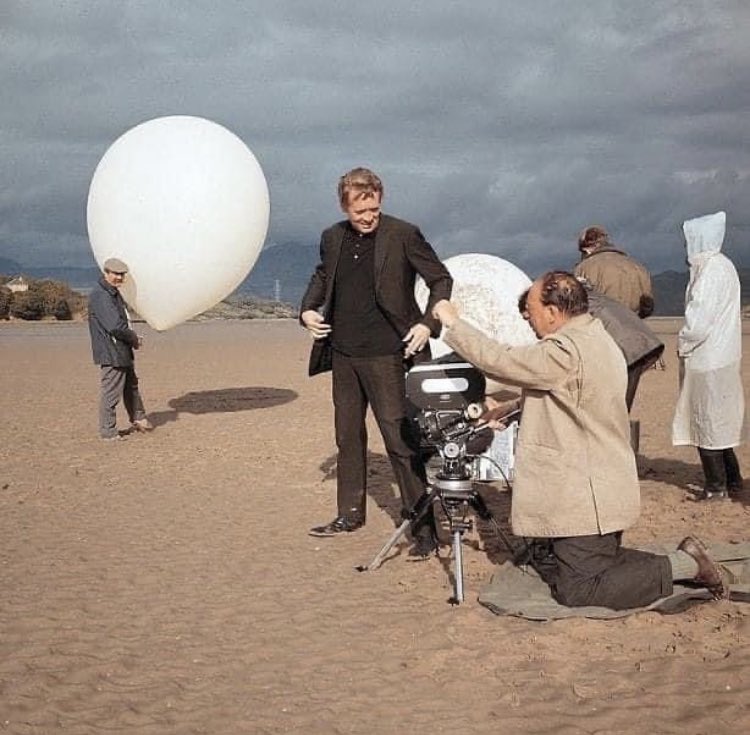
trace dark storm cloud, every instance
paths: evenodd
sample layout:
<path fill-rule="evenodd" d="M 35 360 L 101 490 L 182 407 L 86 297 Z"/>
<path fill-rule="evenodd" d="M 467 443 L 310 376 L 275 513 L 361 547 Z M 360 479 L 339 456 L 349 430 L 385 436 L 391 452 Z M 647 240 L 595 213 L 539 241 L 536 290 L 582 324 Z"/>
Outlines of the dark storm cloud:
<path fill-rule="evenodd" d="M 593 221 L 606 225 L 617 241 L 658 270 L 682 267 L 681 220 L 723 208 L 728 209 L 728 250 L 736 259 L 746 247 L 750 165 L 746 117 L 750 101 L 750 51 L 743 35 L 750 13 L 743 2 L 640 2 L 519 3 L 435 1 L 360 3 L 331 0 L 275 2 L 6 2 L 0 10 L 0 78 L 5 102 L 0 111 L 0 253 L 30 265 L 54 262 L 84 263 L 89 260 L 85 231 L 85 202 L 92 171 L 109 145 L 134 124 L 166 114 L 195 114 L 215 120 L 241 136 L 258 156 L 269 180 L 272 202 L 271 241 L 302 240 L 315 245 L 320 228 L 336 217 L 335 179 L 345 169 L 364 162 L 385 177 L 388 210 L 416 221 L 444 256 L 473 250 L 506 256 L 530 272 L 573 263 L 577 231 Z"/>

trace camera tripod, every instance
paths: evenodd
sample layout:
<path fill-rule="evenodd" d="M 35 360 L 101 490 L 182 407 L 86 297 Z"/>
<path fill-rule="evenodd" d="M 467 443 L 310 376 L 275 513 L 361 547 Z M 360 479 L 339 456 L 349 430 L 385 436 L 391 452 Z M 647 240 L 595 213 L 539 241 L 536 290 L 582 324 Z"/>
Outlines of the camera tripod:
<path fill-rule="evenodd" d="M 468 472 L 464 471 L 451 476 L 439 473 L 416 502 L 412 510 L 390 537 L 369 564 L 356 567 L 358 571 L 369 571 L 376 570 L 396 543 L 406 532 L 410 525 L 418 521 L 432 505 L 439 502 L 447 519 L 452 539 L 452 548 L 454 560 L 454 596 L 448 601 L 452 604 L 459 604 L 464 601 L 463 566 L 462 541 L 464 532 L 472 528 L 473 522 L 469 515 L 469 510 L 474 510 L 481 520 L 491 521 L 498 536 L 509 551 L 515 555 L 514 545 L 495 519 L 484 500 L 474 487 Z"/>

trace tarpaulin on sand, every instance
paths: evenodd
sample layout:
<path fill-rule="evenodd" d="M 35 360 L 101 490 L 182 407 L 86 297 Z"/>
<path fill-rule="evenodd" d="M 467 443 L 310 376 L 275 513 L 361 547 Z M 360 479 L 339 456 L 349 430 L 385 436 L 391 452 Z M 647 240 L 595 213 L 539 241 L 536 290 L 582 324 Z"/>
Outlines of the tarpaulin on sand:
<path fill-rule="evenodd" d="M 479 593 L 479 602 L 497 615 L 506 615 L 541 621 L 574 617 L 584 617 L 600 619 L 617 618 L 648 610 L 652 610 L 667 614 L 680 612 L 693 605 L 712 598 L 706 589 L 675 583 L 672 594 L 645 607 L 621 610 L 590 606 L 573 608 L 564 606 L 555 601 L 548 586 L 530 566 L 517 566 L 507 562 L 498 567 L 490 581 Z M 750 542 L 736 543 L 711 543 L 706 545 L 713 558 L 728 570 L 732 577 L 731 601 L 750 602 Z M 667 554 L 675 550 L 677 542 L 639 547 L 654 553 Z"/>

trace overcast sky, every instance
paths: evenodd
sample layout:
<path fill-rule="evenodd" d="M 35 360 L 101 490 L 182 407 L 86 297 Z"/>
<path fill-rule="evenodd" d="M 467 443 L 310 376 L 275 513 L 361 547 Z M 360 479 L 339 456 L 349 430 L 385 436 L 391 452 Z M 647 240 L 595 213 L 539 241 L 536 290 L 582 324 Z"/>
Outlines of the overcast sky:
<path fill-rule="evenodd" d="M 593 0 L 458 0 L 271 0 L 0 0 L 0 254 L 27 265 L 93 265 L 86 233 L 86 201 L 91 177 L 104 152 L 123 132 L 150 118 L 178 114 L 201 116 L 222 124 L 243 139 L 260 161 L 269 183 L 272 212 L 268 244 L 302 240 L 317 249 L 320 229 L 340 217 L 335 196 L 336 177 L 355 165 L 371 166 L 386 184 L 385 211 L 417 223 L 442 257 L 464 252 L 487 252 L 507 258 L 533 276 L 550 267 L 570 267 L 576 261 L 576 234 L 589 223 L 605 225 L 617 243 L 656 271 L 685 268 L 681 221 L 721 209 L 728 211 L 727 254 L 750 267 L 750 4 L 745 0 Z"/>

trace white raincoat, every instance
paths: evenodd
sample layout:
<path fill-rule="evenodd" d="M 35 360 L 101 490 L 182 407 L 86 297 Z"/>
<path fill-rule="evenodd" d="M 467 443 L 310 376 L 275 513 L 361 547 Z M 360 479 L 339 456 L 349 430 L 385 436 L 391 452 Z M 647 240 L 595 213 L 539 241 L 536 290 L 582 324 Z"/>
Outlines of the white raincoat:
<path fill-rule="evenodd" d="M 741 317 L 740 286 L 736 269 L 729 259 L 720 252 L 725 233 L 726 217 L 724 211 L 687 221 L 683 224 L 690 275 L 686 295 L 685 323 L 678 335 L 677 349 L 680 360 L 680 391 L 672 427 L 673 445 L 691 445 L 707 449 L 723 449 L 738 446 L 742 439 L 744 416 L 744 400 L 741 376 Z"/>

